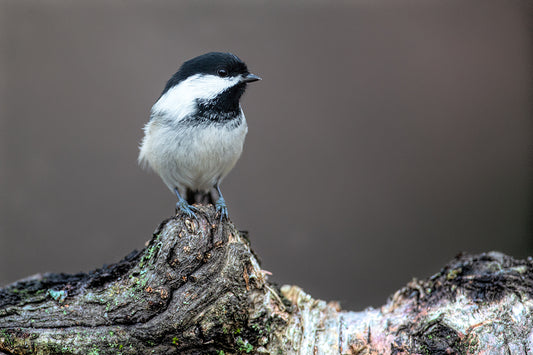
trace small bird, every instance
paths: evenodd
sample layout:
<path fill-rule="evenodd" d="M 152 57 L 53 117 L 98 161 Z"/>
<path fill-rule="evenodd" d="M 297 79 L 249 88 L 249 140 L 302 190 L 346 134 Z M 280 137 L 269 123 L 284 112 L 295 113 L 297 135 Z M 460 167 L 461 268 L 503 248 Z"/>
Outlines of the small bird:
<path fill-rule="evenodd" d="M 258 76 L 250 73 L 245 63 L 235 55 L 230 53 L 210 52 L 184 62 L 177 72 L 169 79 L 161 95 L 152 108 L 149 122 L 144 126 L 144 137 L 140 146 L 139 163 L 142 167 L 150 166 L 177 197 L 176 210 L 190 217 L 196 217 L 192 204 L 199 195 L 207 195 L 214 202 L 213 195 L 208 194 L 215 188 L 218 195 L 215 206 L 221 218 L 228 218 L 228 210 L 220 188 L 220 183 L 234 166 L 242 153 L 243 145 L 248 129 L 244 114 L 239 101 L 249 83 L 261 80 Z"/>

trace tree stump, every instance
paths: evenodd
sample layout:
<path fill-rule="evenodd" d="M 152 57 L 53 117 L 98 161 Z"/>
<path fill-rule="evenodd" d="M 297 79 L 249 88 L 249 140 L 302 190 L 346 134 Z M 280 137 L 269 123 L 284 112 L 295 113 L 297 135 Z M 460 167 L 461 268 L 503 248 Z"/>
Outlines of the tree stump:
<path fill-rule="evenodd" d="M 176 217 L 163 221 L 146 247 L 140 252 L 134 251 L 119 262 L 85 274 L 42 274 L 18 281 L 0 290 L 0 353 L 7 354 L 455 354 L 533 354 L 533 261 L 519 260 L 494 252 L 478 255 L 459 255 L 435 275 L 424 281 L 415 280 L 396 292 L 382 308 L 353 312 L 341 310 L 338 303 L 316 300 L 295 286 L 279 287 L 269 282 L 250 246 L 245 232 L 239 232 L 231 222 L 220 222 L 212 205 L 199 207 L 198 220 Z"/>

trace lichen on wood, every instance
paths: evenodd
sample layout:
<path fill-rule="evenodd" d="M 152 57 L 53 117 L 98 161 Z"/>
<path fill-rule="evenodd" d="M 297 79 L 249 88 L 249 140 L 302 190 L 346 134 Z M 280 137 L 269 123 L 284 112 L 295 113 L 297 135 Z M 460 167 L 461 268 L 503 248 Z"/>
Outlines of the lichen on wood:
<path fill-rule="evenodd" d="M 179 216 L 163 221 L 146 247 L 140 252 L 134 251 L 119 262 L 85 274 L 42 274 L 19 281 L 0 290 L 0 354 L 300 354 L 519 354 L 532 352 L 533 265 L 531 260 L 516 260 L 499 253 L 459 256 L 432 277 L 424 281 L 414 280 L 397 292 L 382 308 L 353 312 L 341 310 L 339 303 L 316 300 L 295 285 L 279 287 L 269 282 L 252 251 L 246 233 L 238 231 L 232 223 L 220 221 L 212 206 L 200 206 L 197 221 Z"/>

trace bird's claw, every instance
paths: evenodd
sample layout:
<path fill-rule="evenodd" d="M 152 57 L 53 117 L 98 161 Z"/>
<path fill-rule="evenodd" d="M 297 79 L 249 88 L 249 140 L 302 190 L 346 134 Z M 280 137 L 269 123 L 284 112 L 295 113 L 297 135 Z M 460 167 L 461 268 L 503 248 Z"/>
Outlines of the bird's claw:
<path fill-rule="evenodd" d="M 188 218 L 192 218 L 197 219 L 197 217 L 193 210 L 197 210 L 196 208 L 190 205 L 183 199 L 180 199 L 176 204 L 176 211 L 177 213 L 181 213 L 187 216 Z"/>
<path fill-rule="evenodd" d="M 215 205 L 217 214 L 221 215 L 220 216 L 221 221 L 224 220 L 228 220 L 229 218 L 227 206 L 225 202 L 224 198 L 220 197 L 217 201 Z"/>

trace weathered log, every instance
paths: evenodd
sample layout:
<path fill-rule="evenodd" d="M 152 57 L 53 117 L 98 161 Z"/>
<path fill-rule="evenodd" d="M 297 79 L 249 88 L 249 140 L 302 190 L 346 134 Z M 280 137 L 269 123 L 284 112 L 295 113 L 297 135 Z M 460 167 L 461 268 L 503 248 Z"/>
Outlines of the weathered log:
<path fill-rule="evenodd" d="M 43 274 L 19 281 L 0 290 L 0 353 L 9 354 L 292 354 L 526 354 L 533 351 L 533 260 L 516 260 L 499 253 L 458 256 L 438 273 L 425 281 L 414 280 L 398 292 L 381 308 L 356 312 L 342 311 L 337 303 L 315 300 L 295 286 L 278 287 L 270 283 L 251 249 L 246 235 L 227 222 L 220 223 L 212 206 L 200 208 L 197 221 L 178 217 L 168 219 L 161 224 L 144 250 L 133 252 L 121 261 L 86 274 Z"/>

